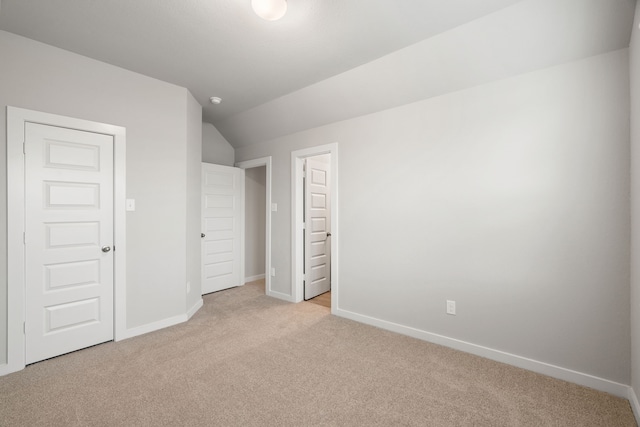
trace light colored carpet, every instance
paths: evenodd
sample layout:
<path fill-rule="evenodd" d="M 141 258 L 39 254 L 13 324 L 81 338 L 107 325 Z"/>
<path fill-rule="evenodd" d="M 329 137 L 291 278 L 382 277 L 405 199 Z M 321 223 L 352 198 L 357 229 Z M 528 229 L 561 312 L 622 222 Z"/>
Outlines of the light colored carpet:
<path fill-rule="evenodd" d="M 328 291 L 313 298 L 306 301 L 308 302 L 319 305 L 329 308 L 331 307 L 331 291 Z"/>
<path fill-rule="evenodd" d="M 305 426 L 318 425 L 353 426 L 636 426 L 628 401 L 610 395 L 330 315 L 328 309 L 311 303 L 291 304 L 264 296 L 261 286 L 249 285 L 205 296 L 205 306 L 187 323 L 121 342 L 104 344 L 29 366 L 23 371 L 0 378 L 0 426 Z"/>

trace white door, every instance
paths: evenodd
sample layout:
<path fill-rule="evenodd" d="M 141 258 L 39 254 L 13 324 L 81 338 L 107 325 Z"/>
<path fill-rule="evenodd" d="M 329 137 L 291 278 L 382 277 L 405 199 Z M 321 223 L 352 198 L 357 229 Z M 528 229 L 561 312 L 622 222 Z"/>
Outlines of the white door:
<path fill-rule="evenodd" d="M 94 133 L 26 122 L 25 135 L 25 177 L 26 325 L 26 364 L 31 363 L 113 339 L 113 180 L 113 137 Z"/>
<path fill-rule="evenodd" d="M 242 258 L 243 254 L 244 224 L 244 189 L 245 173 L 243 169 L 203 163 L 202 170 L 202 295 L 240 285 L 244 277 Z"/>
<path fill-rule="evenodd" d="M 304 299 L 307 300 L 329 291 L 331 287 L 330 276 L 331 267 L 330 240 L 331 223 L 330 214 L 329 176 L 330 164 L 314 158 L 308 158 L 306 162 L 305 195 L 305 231 L 304 235 L 305 247 Z"/>

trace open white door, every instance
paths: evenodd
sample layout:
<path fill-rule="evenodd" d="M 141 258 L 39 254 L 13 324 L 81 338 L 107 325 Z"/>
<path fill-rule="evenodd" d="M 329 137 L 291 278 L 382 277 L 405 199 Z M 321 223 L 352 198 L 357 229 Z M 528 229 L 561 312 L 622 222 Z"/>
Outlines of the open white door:
<path fill-rule="evenodd" d="M 203 163 L 202 168 L 202 295 L 236 286 L 242 285 L 244 275 L 242 258 L 244 249 L 244 185 L 245 173 L 243 169 L 211 164 Z"/>
<path fill-rule="evenodd" d="M 331 267 L 330 239 L 331 235 L 330 197 L 329 190 L 330 164 L 314 158 L 307 158 L 306 163 L 305 196 L 305 260 L 304 299 L 307 300 L 326 292 L 331 289 L 330 275 Z"/>
<path fill-rule="evenodd" d="M 114 239 L 114 187 L 113 136 L 33 123 L 25 123 L 25 184 L 26 322 L 25 327 L 27 364 L 111 340 L 114 332 L 114 259 L 112 250 Z"/>

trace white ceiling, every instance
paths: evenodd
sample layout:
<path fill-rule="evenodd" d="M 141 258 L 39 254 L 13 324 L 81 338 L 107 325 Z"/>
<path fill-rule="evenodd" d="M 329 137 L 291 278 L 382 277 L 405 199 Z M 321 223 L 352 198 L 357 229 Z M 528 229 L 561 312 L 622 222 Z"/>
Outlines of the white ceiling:
<path fill-rule="evenodd" d="M 216 127 L 236 148 L 274 139 L 281 136 L 399 106 L 530 72 L 628 47 L 633 23 L 635 0 L 524 0 L 511 6 L 419 42 L 372 61 L 215 123 Z"/>
<path fill-rule="evenodd" d="M 602 15 L 607 28 L 594 35 L 593 45 L 606 45 L 606 49 L 619 48 L 628 41 L 630 22 L 624 15 L 633 10 L 634 0 L 447 0 L 288 0 L 288 12 L 283 19 L 273 22 L 261 20 L 251 11 L 250 0 L 0 0 L 0 29 L 36 40 L 188 88 L 203 107 L 203 120 L 218 126 L 223 135 L 235 146 L 245 145 L 259 139 L 262 129 L 258 126 L 253 129 L 253 136 L 241 132 L 274 112 L 272 108 L 288 95 L 302 94 L 316 84 L 414 44 L 506 8 L 517 14 L 512 5 L 528 3 L 535 9 L 537 2 L 548 6 L 540 11 L 553 16 L 556 8 L 561 17 L 574 14 L 579 20 L 587 6 Z M 343 115 L 319 119 L 318 112 L 307 124 L 314 125 L 369 111 L 361 107 Z M 269 137 L 296 130 L 299 124 L 271 130 Z M 542 37 L 543 43 L 534 49 L 553 51 L 562 41 L 550 44 Z M 207 102 L 212 95 L 223 98 L 222 104 L 216 107 Z M 501 32 L 488 42 L 510 38 L 509 32 Z M 517 36 L 533 39 L 539 28 Z M 560 29 L 564 23 L 550 16 L 546 17 Z M 521 26 L 519 22 L 511 22 L 506 26 L 515 31 Z M 599 53 L 598 49 L 584 49 L 584 54 Z M 545 16 L 537 16 L 539 22 L 546 23 Z M 473 56 L 474 52 L 466 47 L 465 53 Z M 502 29 L 504 22 L 497 22 L 498 28 Z M 288 109 L 296 110 L 295 102 Z M 429 53 L 422 47 L 421 54 Z"/>
<path fill-rule="evenodd" d="M 213 123 L 380 57 L 399 49 L 517 2 L 518 0 L 289 0 L 287 14 L 280 21 L 270 22 L 260 19 L 252 12 L 249 0 L 3 0 L 0 9 L 0 29 L 17 34 L 131 70 L 188 88 L 205 109 L 204 119 Z M 210 96 L 223 97 L 223 103 L 215 108 L 207 103 Z"/>

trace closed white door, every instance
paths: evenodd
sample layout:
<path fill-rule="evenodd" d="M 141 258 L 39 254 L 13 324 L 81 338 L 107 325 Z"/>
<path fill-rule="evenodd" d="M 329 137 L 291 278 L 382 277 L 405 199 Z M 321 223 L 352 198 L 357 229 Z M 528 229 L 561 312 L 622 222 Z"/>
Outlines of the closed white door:
<path fill-rule="evenodd" d="M 329 176 L 330 164 L 310 157 L 306 160 L 305 197 L 305 248 L 304 299 L 307 300 L 326 292 L 331 289 L 330 273 L 331 269 L 330 238 L 331 222 L 330 213 Z"/>
<path fill-rule="evenodd" d="M 26 123 L 25 134 L 25 188 L 26 314 L 26 364 L 31 363 L 93 345 L 112 340 L 114 327 L 113 314 L 113 137 L 105 135 L 45 125 Z"/>
<path fill-rule="evenodd" d="M 244 277 L 242 258 L 243 254 L 244 224 L 244 188 L 245 174 L 243 169 L 211 164 L 202 163 L 202 293 L 205 294 L 241 285 Z"/>

